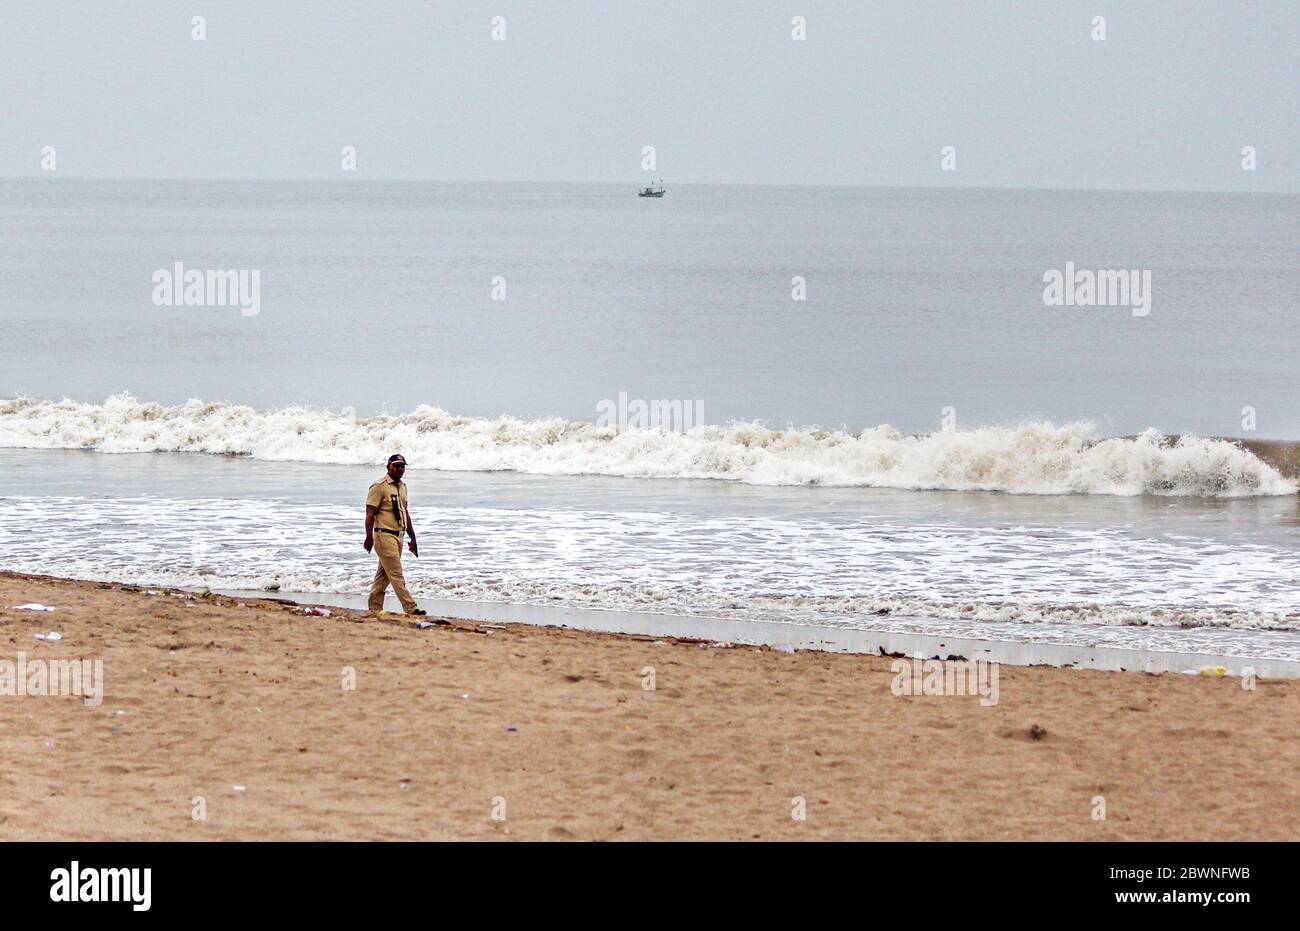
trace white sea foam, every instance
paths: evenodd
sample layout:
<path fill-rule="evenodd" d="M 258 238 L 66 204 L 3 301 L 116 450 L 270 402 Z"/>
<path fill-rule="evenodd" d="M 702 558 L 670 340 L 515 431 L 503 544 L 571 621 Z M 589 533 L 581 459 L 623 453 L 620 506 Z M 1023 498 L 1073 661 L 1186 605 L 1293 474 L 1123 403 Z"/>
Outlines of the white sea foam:
<path fill-rule="evenodd" d="M 1100 626 L 1177 630 L 1300 631 L 1300 554 L 1292 549 L 1179 535 L 1138 536 L 1116 529 L 889 523 L 876 518 L 829 522 L 803 519 L 555 509 L 418 506 L 421 522 L 438 530 L 422 535 L 422 558 L 406 560 L 406 580 L 417 597 L 575 607 L 875 628 L 895 618 L 918 618 L 970 624 Z M 260 498 L 143 498 L 12 496 L 0 512 L 0 549 L 9 570 L 161 585 L 358 595 L 368 590 L 375 564 L 361 547 L 357 508 Z M 33 537 L 28 528 L 41 521 L 55 521 L 64 533 Z M 312 528 L 310 546 L 296 544 L 301 528 Z"/>
<path fill-rule="evenodd" d="M 700 426 L 685 434 L 619 428 L 557 418 L 464 418 L 427 405 L 406 414 L 357 417 L 349 413 L 303 407 L 264 411 L 222 402 L 191 401 L 173 406 L 144 402 L 120 393 L 101 404 L 25 399 L 0 400 L 0 447 L 89 449 L 105 452 L 186 452 L 246 456 L 266 460 L 352 464 L 379 463 L 392 451 L 403 451 L 413 469 L 729 480 L 758 485 L 812 485 L 995 491 L 1025 494 L 1185 495 L 1223 497 L 1295 494 L 1297 485 L 1250 452 L 1229 441 L 1184 436 L 1171 442 L 1153 429 L 1131 438 L 1099 438 L 1092 424 L 1035 422 L 909 437 L 887 424 L 855 433 L 807 428 L 774 429 L 755 422 Z"/>
<path fill-rule="evenodd" d="M 1208 517 L 1217 512 L 1257 512 L 1274 508 L 1215 506 L 1089 500 L 1019 501 L 1043 512 L 1038 522 L 945 518 L 932 496 L 920 496 L 917 505 L 931 504 L 928 515 L 890 517 L 851 508 L 813 514 L 763 506 L 764 493 L 749 494 L 740 509 L 642 510 L 636 489 L 622 487 L 559 507 L 531 506 L 524 495 L 507 501 L 490 492 L 475 498 L 484 503 L 448 505 L 428 478 L 415 481 L 414 507 L 421 527 L 421 557 L 406 560 L 406 578 L 416 597 L 605 609 L 882 629 L 892 625 L 946 625 L 948 631 L 1020 628 L 1029 640 L 1042 625 L 1073 628 L 1084 641 L 1101 629 L 1127 628 L 1129 644 L 1173 646 L 1186 630 L 1232 632 L 1238 646 L 1283 633 L 1299 651 L 1300 553 L 1285 534 L 1243 535 Z M 71 496 L 28 494 L 30 484 L 12 480 L 0 508 L 0 550 L 6 570 L 160 585 L 364 595 L 374 574 L 374 559 L 361 548 L 360 487 L 344 503 L 332 492 L 327 503 L 266 496 L 265 474 L 283 471 L 250 462 L 235 470 L 212 469 L 197 457 L 173 470 L 185 473 L 175 486 L 213 497 L 173 497 L 124 488 Z M 116 463 L 66 463 L 72 471 L 112 472 Z M 56 524 L 59 534 L 31 534 L 31 526 Z M 1131 519 L 1156 511 L 1156 520 Z M 1061 506 L 1075 518 L 1059 520 Z"/>

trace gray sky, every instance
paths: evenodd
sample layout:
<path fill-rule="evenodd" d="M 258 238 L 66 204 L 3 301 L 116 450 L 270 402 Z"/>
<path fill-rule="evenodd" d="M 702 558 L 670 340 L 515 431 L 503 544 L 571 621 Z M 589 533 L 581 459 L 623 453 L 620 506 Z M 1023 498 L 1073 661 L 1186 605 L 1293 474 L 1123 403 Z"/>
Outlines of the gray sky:
<path fill-rule="evenodd" d="M 103 0 L 93 3 L 7 1 L 0 9 L 0 176 L 39 176 L 42 146 L 56 146 L 58 176 L 211 177 L 641 181 L 641 147 L 654 144 L 665 181 L 1300 191 L 1300 6 L 1299 2 L 983 2 L 824 0 L 567 0 L 300 2 L 293 0 Z M 357 173 L 340 171 L 340 148 L 357 147 Z M 956 147 L 957 171 L 940 172 L 940 149 Z M 1256 146 L 1258 170 L 1241 171 L 1241 148 Z M 191 16 L 206 17 L 207 40 L 191 39 Z M 807 20 L 807 41 L 791 40 L 791 18 Z M 492 41 L 491 18 L 506 19 L 506 41 Z M 1106 16 L 1106 41 L 1089 36 L 1096 15 Z"/>

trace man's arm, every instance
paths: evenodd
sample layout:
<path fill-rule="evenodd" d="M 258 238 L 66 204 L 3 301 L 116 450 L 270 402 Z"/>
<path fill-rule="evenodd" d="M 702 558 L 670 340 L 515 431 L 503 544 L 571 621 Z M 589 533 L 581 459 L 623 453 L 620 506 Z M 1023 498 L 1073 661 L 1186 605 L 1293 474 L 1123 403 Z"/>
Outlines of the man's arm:
<path fill-rule="evenodd" d="M 408 535 L 408 549 L 413 555 L 418 557 L 418 546 L 414 527 L 411 518 L 409 506 L 406 511 L 406 528 Z"/>
<path fill-rule="evenodd" d="M 373 545 L 373 531 L 376 509 L 373 505 L 366 505 L 365 530 L 365 537 L 363 545 L 366 552 L 371 552 Z"/>

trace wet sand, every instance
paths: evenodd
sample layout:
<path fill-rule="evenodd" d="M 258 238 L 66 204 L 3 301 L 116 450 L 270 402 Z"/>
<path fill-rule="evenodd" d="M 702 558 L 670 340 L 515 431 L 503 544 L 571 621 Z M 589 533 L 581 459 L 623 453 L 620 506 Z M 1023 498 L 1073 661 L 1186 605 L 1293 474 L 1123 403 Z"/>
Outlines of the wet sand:
<path fill-rule="evenodd" d="M 406 619 L 335 608 L 327 619 L 273 601 L 189 595 L 0 573 L 0 660 L 102 659 L 106 694 L 96 708 L 73 696 L 0 696 L 4 765 L 0 775 L 0 840 L 26 839 L 1282 839 L 1300 839 L 1300 682 L 1260 680 L 1250 692 L 1235 678 L 1001 666 L 997 705 L 985 708 L 975 696 L 895 696 L 890 657 L 702 645 L 680 640 L 462 621 L 418 631 Z M 13 610 L 25 601 L 54 605 L 53 614 Z M 64 635 L 57 643 L 35 639 L 47 629 Z M 792 818 L 802 798 L 807 818 Z"/>

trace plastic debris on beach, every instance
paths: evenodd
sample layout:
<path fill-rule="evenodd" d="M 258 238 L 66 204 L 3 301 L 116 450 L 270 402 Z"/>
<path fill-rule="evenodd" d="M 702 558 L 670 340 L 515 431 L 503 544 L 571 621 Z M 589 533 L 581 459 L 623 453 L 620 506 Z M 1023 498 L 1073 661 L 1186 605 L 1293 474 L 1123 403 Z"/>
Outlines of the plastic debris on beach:
<path fill-rule="evenodd" d="M 306 616 L 330 617 L 331 613 L 329 609 L 320 607 L 312 606 L 314 607 L 304 607 L 300 609 L 299 614 Z"/>
<path fill-rule="evenodd" d="M 36 639 L 46 641 L 57 641 L 62 639 L 62 635 L 60 633 L 53 631 L 36 634 Z"/>
<path fill-rule="evenodd" d="M 510 725 L 506 727 L 507 732 L 512 733 L 518 733 L 518 727 L 514 725 Z"/>
<path fill-rule="evenodd" d="M 793 654 L 797 650 L 789 643 L 774 646 L 773 649 L 780 652 Z"/>
<path fill-rule="evenodd" d="M 414 624 L 414 627 L 421 630 L 431 628 L 435 626 L 432 622 L 426 621 L 419 621 Z"/>
<path fill-rule="evenodd" d="M 1221 665 L 1207 665 L 1197 668 L 1183 670 L 1182 673 L 1186 675 L 1214 677 L 1221 677 L 1229 674 L 1227 668 Z"/>
<path fill-rule="evenodd" d="M 244 785 L 240 785 L 236 784 L 237 785 L 232 785 L 232 789 L 237 792 L 243 792 L 247 789 Z"/>
<path fill-rule="evenodd" d="M 21 605 L 15 606 L 13 610 L 24 610 L 44 612 L 51 612 L 55 611 L 55 608 L 51 606 L 47 606 L 39 603 L 28 603 Z"/>

